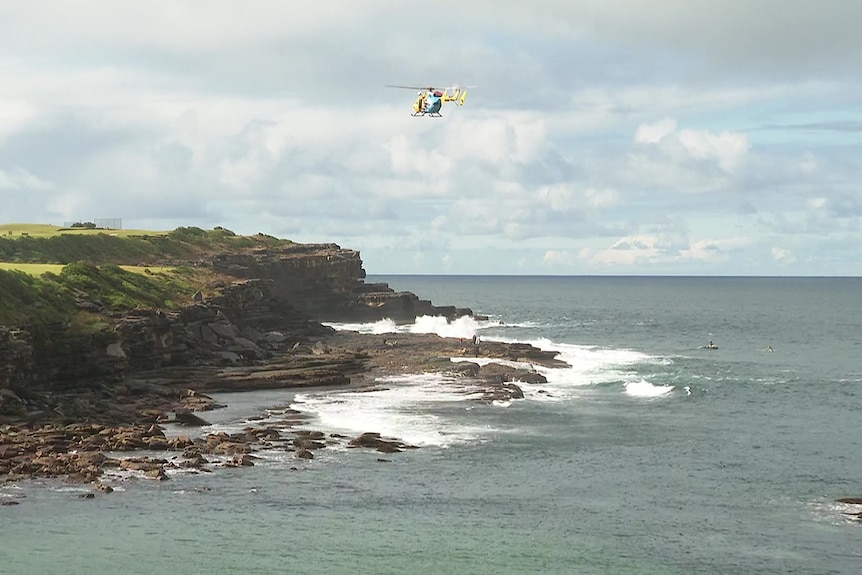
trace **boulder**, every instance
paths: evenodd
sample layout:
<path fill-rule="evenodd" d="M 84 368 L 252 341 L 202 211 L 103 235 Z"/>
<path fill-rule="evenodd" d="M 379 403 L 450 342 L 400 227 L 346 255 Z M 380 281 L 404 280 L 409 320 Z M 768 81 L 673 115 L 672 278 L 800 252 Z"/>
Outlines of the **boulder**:
<path fill-rule="evenodd" d="M 314 456 L 312 452 L 306 449 L 298 449 L 295 451 L 295 455 L 297 458 L 306 459 L 313 459 Z"/>
<path fill-rule="evenodd" d="M 251 448 L 247 443 L 243 443 L 232 441 L 226 441 L 218 444 L 211 450 L 211 453 L 225 455 L 242 454 L 246 454 L 250 452 Z"/>
<path fill-rule="evenodd" d="M 379 433 L 375 432 L 366 432 L 356 437 L 348 442 L 348 447 L 358 447 L 374 449 L 384 453 L 396 453 L 401 451 L 407 446 L 400 441 L 383 439 Z"/>
<path fill-rule="evenodd" d="M 175 411 L 175 421 L 180 424 L 190 426 L 203 426 L 210 425 L 210 423 L 186 409 L 182 410 Z"/>

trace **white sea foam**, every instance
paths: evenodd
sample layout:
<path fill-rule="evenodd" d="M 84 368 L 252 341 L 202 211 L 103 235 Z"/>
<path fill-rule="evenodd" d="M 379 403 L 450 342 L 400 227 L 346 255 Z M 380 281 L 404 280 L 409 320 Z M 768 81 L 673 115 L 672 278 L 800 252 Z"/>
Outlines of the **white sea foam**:
<path fill-rule="evenodd" d="M 513 366 L 532 368 L 546 377 L 548 384 L 522 386 L 526 399 L 540 401 L 559 401 L 568 399 L 579 394 L 584 387 L 631 380 L 631 365 L 655 359 L 641 352 L 625 349 L 610 349 L 593 346 L 557 343 L 545 338 L 523 341 L 488 336 L 487 341 L 498 341 L 506 343 L 528 343 L 540 349 L 557 352 L 557 358 L 567 363 L 571 367 L 561 368 L 547 368 L 537 364 L 522 364 Z M 467 360 L 478 362 L 482 359 L 486 362 L 494 361 L 487 358 L 471 358 Z"/>
<path fill-rule="evenodd" d="M 647 361 L 663 364 L 673 364 L 671 359 L 653 357 L 637 351 L 625 349 L 610 349 L 594 346 L 557 343 L 546 338 L 523 340 L 494 336 L 483 336 L 484 340 L 508 343 L 528 343 L 543 350 L 556 352 L 559 359 L 569 364 L 570 368 L 547 368 L 522 362 L 511 362 L 474 357 L 453 357 L 452 361 L 470 361 L 483 365 L 492 361 L 524 369 L 534 369 L 548 378 L 548 384 L 524 386 L 525 399 L 540 401 L 558 401 L 566 399 L 577 393 L 580 387 L 630 380 L 631 376 L 630 365 Z M 469 338 L 485 329 L 506 326 L 496 319 L 480 320 L 465 316 L 451 322 L 442 316 L 420 316 L 412 324 L 396 324 L 389 319 L 363 324 L 328 324 L 337 329 L 347 329 L 364 333 L 432 333 L 445 337 L 458 337 Z M 630 395 L 647 393 L 651 396 L 659 396 L 668 393 L 660 386 L 649 392 L 636 385 L 625 391 Z M 523 322 L 512 326 L 534 326 L 535 322 Z"/>
<path fill-rule="evenodd" d="M 392 319 L 386 318 L 375 322 L 367 323 L 351 323 L 329 322 L 322 323 L 339 331 L 353 331 L 366 334 L 382 334 L 403 332 L 403 327 L 398 325 Z"/>
<path fill-rule="evenodd" d="M 309 424 L 349 434 L 373 431 L 417 445 L 449 446 L 453 444 L 476 441 L 496 430 L 475 427 L 459 422 L 458 418 L 441 415 L 446 409 L 437 409 L 435 405 L 462 401 L 475 397 L 464 384 L 436 374 L 390 378 L 382 383 L 387 389 L 367 392 L 334 392 L 298 394 L 292 407 L 313 417 Z M 483 365 L 494 362 L 517 368 L 534 370 L 546 377 L 547 384 L 521 384 L 526 401 L 541 402 L 562 402 L 583 394 L 583 389 L 604 384 L 624 382 L 624 393 L 636 397 L 661 397 L 673 390 L 673 386 L 657 386 L 640 379 L 633 380 L 633 365 L 647 361 L 665 363 L 661 359 L 630 349 L 609 349 L 596 346 L 557 343 L 545 338 L 526 341 L 489 335 L 482 340 L 509 343 L 528 343 L 540 349 L 557 353 L 557 357 L 571 367 L 550 368 L 529 362 L 465 356 L 451 357 L 453 362 L 468 361 Z M 423 316 L 408 324 L 397 324 L 389 319 L 363 324 L 328 324 L 336 329 L 378 334 L 385 333 L 432 333 L 445 337 L 471 337 L 488 328 L 505 327 L 497 319 L 481 320 L 466 316 L 451 322 L 441 316 Z M 494 408 L 509 407 L 512 401 L 498 401 L 491 404 Z M 478 407 L 470 404 L 466 409 Z"/>
<path fill-rule="evenodd" d="M 8 492 L 15 491 L 22 491 L 20 485 L 13 483 L 8 483 L 0 486 L 0 496 L 17 496 L 13 493 Z"/>
<path fill-rule="evenodd" d="M 444 337 L 456 337 L 470 338 L 482 327 L 484 323 L 468 316 L 463 316 L 451 322 L 445 316 L 418 316 L 413 323 L 405 324 L 398 324 L 391 319 L 387 318 L 372 323 L 336 323 L 332 322 L 324 324 L 340 331 L 353 331 L 370 334 L 394 334 L 401 333 L 434 334 Z"/>
<path fill-rule="evenodd" d="M 479 322 L 474 318 L 467 316 L 463 316 L 453 321 L 449 322 L 445 317 L 437 316 L 422 316 L 417 318 L 415 323 L 410 328 L 411 333 L 433 333 L 443 337 L 455 337 L 468 338 L 477 333 L 480 326 Z"/>
<path fill-rule="evenodd" d="M 92 488 L 88 485 L 81 484 L 77 485 L 66 485 L 53 487 L 49 488 L 53 491 L 63 493 L 84 493 L 91 492 Z"/>
<path fill-rule="evenodd" d="M 481 440 L 482 436 L 495 430 L 467 424 L 441 414 L 442 410 L 433 408 L 468 400 L 474 397 L 470 389 L 464 388 L 455 381 L 436 374 L 420 375 L 381 379 L 381 389 L 360 392 L 352 391 L 298 394 L 292 408 L 312 416 L 308 426 L 323 427 L 329 430 L 354 435 L 365 432 L 379 432 L 383 436 L 399 439 L 413 445 L 446 447 L 456 444 Z"/>
<path fill-rule="evenodd" d="M 644 398 L 659 397 L 668 394 L 674 389 L 674 386 L 667 385 L 661 386 L 655 385 L 644 380 L 625 383 L 626 394 L 636 397 L 646 397 Z"/>

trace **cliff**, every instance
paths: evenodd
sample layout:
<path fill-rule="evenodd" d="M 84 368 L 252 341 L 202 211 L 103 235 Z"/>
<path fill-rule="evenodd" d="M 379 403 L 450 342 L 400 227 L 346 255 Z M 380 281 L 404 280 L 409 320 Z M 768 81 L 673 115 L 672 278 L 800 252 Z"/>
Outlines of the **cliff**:
<path fill-rule="evenodd" d="M 276 249 L 259 249 L 245 254 L 217 254 L 212 259 L 212 266 L 216 271 L 240 278 L 266 278 L 274 281 L 274 294 L 289 302 L 296 308 L 321 321 L 372 320 L 385 318 L 407 322 L 424 315 L 439 315 L 452 319 L 465 315 L 472 315 L 472 310 L 453 306 L 436 306 L 410 292 L 396 292 L 384 283 L 364 283 L 366 274 L 358 251 L 341 248 L 334 244 L 294 244 Z"/>
<path fill-rule="evenodd" d="M 137 292 L 151 296 L 170 282 L 145 269 L 149 276 L 136 275 L 113 266 L 103 275 L 93 265 L 68 266 L 48 291 L 47 302 L 70 297 L 77 312 L 54 321 L 42 318 L 0 328 L 0 415 L 36 421 L 58 415 L 73 419 L 87 415 L 88 410 L 105 411 L 96 403 L 80 400 L 81 391 L 91 392 L 95 402 L 128 391 L 126 383 L 141 380 L 136 374 L 165 370 L 174 371 L 177 389 L 182 387 L 182 369 L 196 369 L 196 377 L 212 388 L 227 388 L 224 369 L 264 365 L 289 351 L 311 350 L 315 343 L 334 332 L 321 321 L 371 321 L 387 318 L 406 323 L 421 315 L 443 315 L 449 318 L 473 314 L 469 309 L 435 306 L 410 292 L 397 292 L 382 283 L 366 284 L 360 253 L 331 244 L 297 244 L 269 241 L 269 245 L 207 251 L 205 244 L 198 244 L 194 260 L 166 258 L 164 248 L 149 255 L 139 250 L 134 255 L 140 265 L 189 266 L 205 283 L 190 296 L 166 291 L 160 296 L 163 306 L 153 306 L 139 294 L 129 310 L 121 304 Z M 344 364 L 308 375 L 293 374 L 293 380 L 306 378 L 319 384 L 345 383 L 345 374 L 359 367 Z M 258 377 L 257 386 L 288 386 L 290 382 L 262 382 Z M 122 417 L 133 420 L 140 415 L 131 411 Z M 74 255 L 74 241 L 63 244 Z M 180 292 L 192 291 L 187 285 Z M 186 303 L 175 301 L 186 296 Z"/>
<path fill-rule="evenodd" d="M 376 389 L 383 376 L 407 373 L 446 372 L 474 401 L 491 402 L 524 398 L 521 386 L 548 382 L 536 369 L 509 367 L 510 362 L 563 366 L 554 353 L 525 344 L 475 343 L 467 347 L 457 339 L 428 334 L 401 334 L 397 341 L 329 328 L 322 321 L 370 321 L 387 318 L 404 323 L 424 314 L 451 317 L 472 314 L 470 309 L 436 306 L 409 292 L 396 292 L 384 283 L 367 284 L 359 253 L 333 244 L 301 245 L 267 236 L 239 237 L 224 229 L 181 228 L 165 236 L 30 238 L 25 242 L 0 241 L 0 258 L 13 258 L 15 271 L 0 271 L 0 482 L 39 477 L 62 477 L 71 482 L 89 482 L 97 493 L 110 493 L 113 487 L 101 481 L 106 470 L 118 467 L 158 481 L 169 478 L 165 470 L 180 468 L 211 471 L 213 466 L 242 467 L 254 465 L 255 451 L 274 448 L 291 451 L 298 460 L 314 458 L 313 451 L 336 444 L 393 454 L 414 447 L 371 430 L 352 438 L 302 428 L 302 412 L 281 408 L 284 419 L 262 426 L 249 425 L 241 432 L 167 438 L 161 424 L 206 425 L 199 412 L 222 407 L 207 392 L 351 385 L 357 392 Z M 170 457 L 115 456 L 142 449 L 170 453 Z M 491 363 L 451 362 L 452 355 L 490 357 Z"/>

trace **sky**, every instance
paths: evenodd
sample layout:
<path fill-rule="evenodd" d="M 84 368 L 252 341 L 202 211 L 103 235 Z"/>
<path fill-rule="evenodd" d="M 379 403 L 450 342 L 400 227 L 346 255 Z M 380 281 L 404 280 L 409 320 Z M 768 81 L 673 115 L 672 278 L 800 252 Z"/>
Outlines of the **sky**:
<path fill-rule="evenodd" d="M 63 223 L 120 217 L 126 229 L 170 230 L 180 226 L 225 227 L 239 234 L 265 233 L 303 243 L 330 242 L 359 251 L 368 274 L 677 275 L 862 276 L 862 4 L 857 0 L 614 0 L 460 0 L 330 0 L 315 2 L 276 0 L 53 1 L 3 2 L 0 16 L 0 223 Z M 416 91 L 388 88 L 389 84 L 440 87 L 471 84 L 464 107 L 445 103 L 442 118 L 411 118 Z"/>

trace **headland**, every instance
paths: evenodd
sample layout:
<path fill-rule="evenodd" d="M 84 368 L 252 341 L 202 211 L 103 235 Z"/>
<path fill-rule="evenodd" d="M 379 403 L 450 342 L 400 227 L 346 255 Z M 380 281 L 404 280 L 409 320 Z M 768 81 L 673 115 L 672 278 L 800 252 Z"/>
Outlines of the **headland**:
<path fill-rule="evenodd" d="M 525 344 L 469 343 L 430 334 L 398 334 L 396 339 L 332 329 L 327 322 L 370 322 L 386 318 L 406 324 L 421 316 L 477 317 L 471 309 L 431 303 L 410 292 L 397 292 L 385 283 L 368 283 L 359 252 L 331 244 L 300 244 L 266 235 L 240 236 L 226 229 L 179 228 L 169 232 L 124 231 L 11 224 L 0 227 L 0 482 L 49 477 L 93 485 L 95 491 L 111 491 L 101 477 L 111 467 L 135 471 L 155 480 L 167 480 L 166 470 L 176 466 L 207 473 L 217 466 L 253 466 L 257 449 L 285 449 L 301 460 L 334 443 L 391 454 L 415 447 L 371 430 L 351 438 L 308 428 L 300 413 L 285 408 L 278 423 L 249 427 L 237 434 L 195 432 L 207 423 L 206 412 L 223 406 L 212 398 L 220 392 L 331 387 L 357 391 L 375 389 L 384 375 L 436 372 L 450 376 L 479 402 L 523 398 L 520 386 L 544 382 L 544 376 L 524 365 L 563 366 L 554 354 Z M 164 434 L 167 425 L 188 427 L 188 434 Z M 458 356 L 492 358 L 491 362 L 450 361 Z"/>

